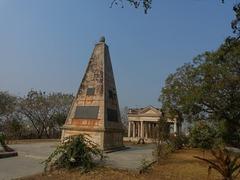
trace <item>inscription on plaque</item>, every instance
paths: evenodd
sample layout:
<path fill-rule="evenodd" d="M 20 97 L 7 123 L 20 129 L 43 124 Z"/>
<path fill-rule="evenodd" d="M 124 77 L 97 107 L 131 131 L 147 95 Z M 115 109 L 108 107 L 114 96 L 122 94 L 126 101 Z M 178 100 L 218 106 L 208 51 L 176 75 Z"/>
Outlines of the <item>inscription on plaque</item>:
<path fill-rule="evenodd" d="M 99 106 L 77 106 L 76 109 L 74 118 L 77 119 L 96 119 L 98 118 Z"/>
<path fill-rule="evenodd" d="M 89 96 L 93 96 L 95 92 L 95 88 L 88 88 L 87 91 L 87 95 Z"/>

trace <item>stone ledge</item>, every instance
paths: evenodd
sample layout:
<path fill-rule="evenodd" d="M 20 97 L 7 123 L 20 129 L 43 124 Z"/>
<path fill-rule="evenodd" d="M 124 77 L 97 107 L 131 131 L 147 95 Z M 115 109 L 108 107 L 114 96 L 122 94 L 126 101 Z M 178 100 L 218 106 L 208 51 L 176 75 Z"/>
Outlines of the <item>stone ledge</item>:
<path fill-rule="evenodd" d="M 10 152 L 0 152 L 0 160 L 2 158 L 6 158 L 11 157 L 18 156 L 18 153 L 16 151 L 12 151 Z"/>
<path fill-rule="evenodd" d="M 130 147 L 127 147 L 123 146 L 121 147 L 111 148 L 103 151 L 108 154 L 108 153 L 112 153 L 113 152 L 125 150 L 130 149 Z"/>
<path fill-rule="evenodd" d="M 80 127 L 69 125 L 65 125 L 60 129 L 64 130 L 68 130 L 81 131 L 96 132 L 112 132 L 121 133 L 124 131 L 121 129 L 110 128 L 108 129 L 109 128 L 104 129 L 100 128 L 86 128 Z"/>

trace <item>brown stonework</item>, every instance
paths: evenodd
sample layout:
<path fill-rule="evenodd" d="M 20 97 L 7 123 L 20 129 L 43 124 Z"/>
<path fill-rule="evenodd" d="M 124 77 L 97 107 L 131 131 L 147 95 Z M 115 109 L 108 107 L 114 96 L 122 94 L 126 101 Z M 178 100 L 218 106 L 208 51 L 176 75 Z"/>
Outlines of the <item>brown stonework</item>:
<path fill-rule="evenodd" d="M 85 74 L 83 78 L 79 89 L 73 102 L 71 107 L 67 118 L 62 131 L 62 138 L 69 136 L 78 134 L 82 133 L 90 135 L 93 141 L 100 145 L 100 149 L 107 150 L 122 147 L 123 145 L 123 127 L 120 118 L 120 114 L 118 101 L 116 88 L 108 46 L 105 43 L 105 38 L 101 38 L 100 42 L 96 44 L 88 64 Z"/>

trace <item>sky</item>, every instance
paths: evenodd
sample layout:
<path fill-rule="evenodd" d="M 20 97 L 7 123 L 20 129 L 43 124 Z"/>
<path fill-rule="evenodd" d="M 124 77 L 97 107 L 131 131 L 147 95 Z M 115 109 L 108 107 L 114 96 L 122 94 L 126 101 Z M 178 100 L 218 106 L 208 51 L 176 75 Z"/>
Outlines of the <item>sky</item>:
<path fill-rule="evenodd" d="M 223 4 L 218 0 L 153 0 L 152 8 L 147 15 L 141 9 L 135 9 L 125 2 L 124 7 L 116 6 L 110 8 L 111 0 L 0 0 L 0 91 L 6 91 L 18 96 L 25 96 L 30 89 L 40 90 L 48 92 L 61 92 L 75 94 L 81 81 L 93 49 L 101 36 L 105 36 L 110 52 L 117 88 L 120 107 L 141 107 L 150 105 L 159 106 L 158 98 L 167 76 L 185 63 L 192 61 L 193 57 L 206 51 L 212 51 L 219 47 L 226 37 L 233 34 L 229 23 L 235 17 L 231 7 L 239 0 L 228 0 Z"/>

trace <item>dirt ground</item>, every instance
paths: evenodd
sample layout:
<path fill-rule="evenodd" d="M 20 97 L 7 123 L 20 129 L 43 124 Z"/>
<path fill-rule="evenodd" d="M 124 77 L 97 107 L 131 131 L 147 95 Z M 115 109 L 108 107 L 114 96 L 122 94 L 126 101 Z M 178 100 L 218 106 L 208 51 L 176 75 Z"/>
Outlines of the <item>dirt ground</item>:
<path fill-rule="evenodd" d="M 116 170 L 109 168 L 102 167 L 97 168 L 89 173 L 83 174 L 76 170 L 68 171 L 56 171 L 49 174 L 42 174 L 20 179 L 23 180 L 52 180 L 56 179 L 60 180 L 67 179 L 72 179 L 72 180 L 76 179 L 87 180 L 91 179 L 102 180 L 145 180 L 143 179 L 153 180 L 158 179 L 163 180 L 167 179 L 176 180 L 203 180 L 208 179 L 208 167 L 205 163 L 192 157 L 195 155 L 203 156 L 202 151 L 195 149 L 189 150 L 180 150 L 173 153 L 165 160 L 162 161 L 161 164 L 154 164 L 148 172 L 144 174 L 140 174 L 133 172 L 122 170 Z M 219 174 L 213 170 L 209 179 L 221 179 Z M 207 152 L 204 157 L 211 157 Z"/>

